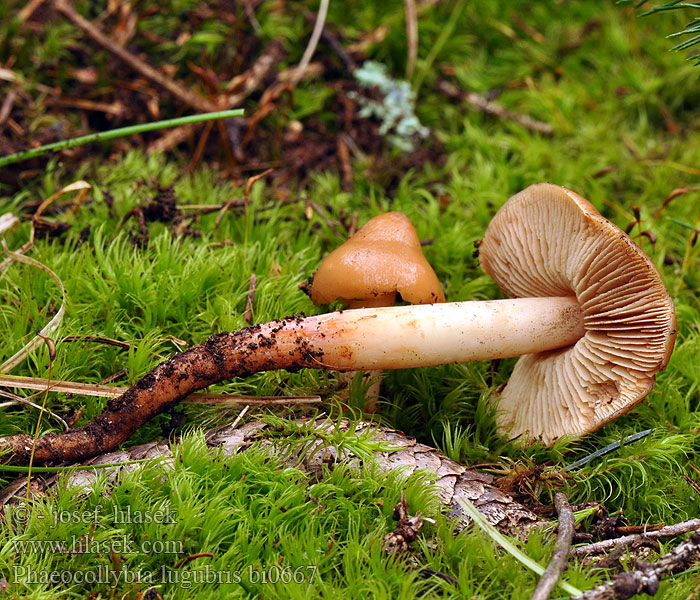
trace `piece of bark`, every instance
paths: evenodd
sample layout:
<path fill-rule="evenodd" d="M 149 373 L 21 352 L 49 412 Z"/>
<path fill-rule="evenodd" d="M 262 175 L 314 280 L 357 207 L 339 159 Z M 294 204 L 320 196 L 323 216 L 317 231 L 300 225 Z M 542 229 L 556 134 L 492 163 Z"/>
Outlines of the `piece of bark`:
<path fill-rule="evenodd" d="M 378 469 L 384 473 L 400 469 L 407 476 L 422 470 L 437 477 L 434 482 L 440 500 L 449 511 L 450 516 L 458 520 L 458 531 L 467 526 L 471 521 L 458 505 L 459 498 L 468 498 L 501 533 L 525 539 L 531 530 L 547 523 L 495 486 L 493 476 L 472 470 L 452 460 L 436 449 L 420 443 L 399 431 L 383 428 L 371 423 L 361 421 L 355 425 L 354 434 L 361 435 L 372 429 L 372 438 L 393 448 L 374 454 Z M 270 427 L 258 420 L 238 426 L 228 425 L 208 431 L 205 437 L 208 445 L 230 455 L 247 450 L 255 443 L 265 448 L 273 455 L 281 452 L 273 437 L 269 436 Z M 306 448 L 302 456 L 285 457 L 288 462 L 320 478 L 326 465 L 342 460 L 360 464 L 362 460 L 347 450 L 324 445 L 319 436 L 319 442 Z M 98 456 L 85 463 L 90 465 L 121 462 L 160 457 L 163 461 L 163 469 L 167 471 L 174 460 L 169 440 L 162 440 Z M 77 471 L 70 475 L 69 485 L 90 488 L 100 473 L 104 476 L 105 469 Z M 339 429 L 347 432 L 354 425 L 345 418 L 338 423 L 320 417 L 312 423 L 321 433 Z M 115 478 L 121 470 L 133 470 L 141 467 L 137 463 L 117 468 L 108 468 L 110 477 Z M 309 424 L 309 419 L 299 419 L 299 427 Z M 55 484 L 55 479 L 49 480 L 47 491 Z M 23 492 L 15 492 L 20 498 Z"/>

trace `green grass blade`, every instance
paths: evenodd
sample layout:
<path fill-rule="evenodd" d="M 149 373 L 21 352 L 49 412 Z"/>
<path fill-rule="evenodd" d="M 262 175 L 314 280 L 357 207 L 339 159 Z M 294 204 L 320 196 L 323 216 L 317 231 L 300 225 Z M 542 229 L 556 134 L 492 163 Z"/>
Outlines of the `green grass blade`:
<path fill-rule="evenodd" d="M 543 573 L 545 569 L 540 564 L 533 560 L 513 544 L 507 537 L 502 534 L 490 523 L 484 517 L 469 500 L 461 498 L 457 500 L 462 508 L 480 528 L 484 530 L 490 538 L 524 565 L 539 575 Z M 577 588 L 566 582 L 560 580 L 556 583 L 569 594 L 572 596 L 580 596 L 583 592 Z"/>
<path fill-rule="evenodd" d="M 84 145 L 93 142 L 105 141 L 138 133 L 168 128 L 212 120 L 242 116 L 244 113 L 243 109 L 234 109 L 231 110 L 193 115 L 114 129 L 103 132 L 99 132 L 67 140 L 64 140 L 12 154 L 0 158 L 0 167 L 16 163 L 52 152 Z"/>

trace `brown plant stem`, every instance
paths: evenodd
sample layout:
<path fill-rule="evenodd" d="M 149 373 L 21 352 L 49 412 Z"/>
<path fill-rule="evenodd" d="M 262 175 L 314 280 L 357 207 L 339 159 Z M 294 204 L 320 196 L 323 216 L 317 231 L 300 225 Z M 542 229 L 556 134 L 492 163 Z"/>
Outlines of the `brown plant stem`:
<path fill-rule="evenodd" d="M 408 53 L 406 71 L 406 79 L 410 80 L 413 75 L 418 54 L 418 22 L 416 4 L 415 0 L 405 0 L 406 29 L 408 48 Z"/>
<path fill-rule="evenodd" d="M 663 527 L 655 531 L 648 531 L 645 533 L 625 536 L 617 538 L 604 540 L 583 546 L 573 548 L 569 553 L 569 557 L 580 557 L 592 554 L 608 552 L 618 547 L 628 546 L 640 540 L 647 539 L 659 539 L 681 535 L 693 531 L 700 530 L 700 518 L 696 518 L 691 520 Z"/>
<path fill-rule="evenodd" d="M 244 320 L 249 324 L 251 324 L 253 320 L 253 313 L 255 301 L 256 288 L 257 284 L 257 275 L 254 273 L 252 273 L 249 280 L 249 284 L 247 293 L 246 300 L 244 315 Z"/>
<path fill-rule="evenodd" d="M 652 564 L 640 561 L 637 570 L 624 572 L 613 576 L 610 580 L 585 592 L 575 600 L 626 600 L 636 595 L 641 594 L 655 595 L 659 588 L 660 580 L 675 573 L 679 573 L 687 569 L 700 558 L 700 533 L 694 533 L 690 538 L 679 545 L 670 553 L 663 556 L 656 562 Z"/>

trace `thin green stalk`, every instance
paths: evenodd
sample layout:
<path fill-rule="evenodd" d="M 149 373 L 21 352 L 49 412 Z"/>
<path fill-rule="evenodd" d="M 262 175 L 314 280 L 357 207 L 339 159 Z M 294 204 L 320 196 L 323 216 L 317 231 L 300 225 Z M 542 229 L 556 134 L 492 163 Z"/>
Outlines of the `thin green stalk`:
<path fill-rule="evenodd" d="M 26 150 L 0 158 L 0 167 L 12 164 L 53 152 L 84 145 L 93 142 L 105 141 L 138 133 L 212 120 L 243 116 L 244 112 L 242 108 L 224 111 L 192 115 L 160 121 L 129 126 L 69 139 Z"/>
<path fill-rule="evenodd" d="M 518 548 L 507 537 L 502 534 L 490 523 L 486 519 L 474 506 L 469 500 L 460 498 L 458 502 L 462 508 L 483 531 L 495 542 L 525 566 L 541 576 L 545 569 L 538 563 L 532 559 Z M 583 592 L 565 581 L 559 580 L 556 584 L 572 596 L 580 596 Z"/>
<path fill-rule="evenodd" d="M 426 58 L 423 62 L 420 69 L 416 76 L 413 86 L 414 91 L 417 96 L 424 79 L 431 68 L 435 60 L 447 41 L 450 37 L 461 15 L 466 4 L 466 0 L 460 0 L 454 7 L 447 22 L 442 29 L 438 38 Z"/>

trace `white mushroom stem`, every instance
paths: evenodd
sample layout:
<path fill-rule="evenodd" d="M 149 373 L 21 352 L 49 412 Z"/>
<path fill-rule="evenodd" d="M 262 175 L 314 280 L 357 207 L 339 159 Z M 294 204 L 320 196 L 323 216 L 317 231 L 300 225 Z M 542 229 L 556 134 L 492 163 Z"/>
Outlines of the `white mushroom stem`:
<path fill-rule="evenodd" d="M 338 379 L 341 384 L 345 384 L 345 389 L 342 389 L 338 395 L 338 399 L 342 401 L 347 401 L 350 395 L 350 386 L 354 380 L 356 375 L 361 374 L 364 380 L 365 386 L 368 381 L 369 385 L 366 387 L 365 396 L 364 411 L 371 414 L 375 413 L 379 408 L 379 396 L 383 374 L 383 370 L 379 369 L 378 370 L 362 371 L 347 371 L 338 373 Z M 394 306 L 396 299 L 396 292 L 384 293 L 371 298 L 360 300 L 350 300 L 348 309 L 368 308 L 389 307 Z"/>
<path fill-rule="evenodd" d="M 555 297 L 463 302 L 351 310 L 324 314 L 297 320 L 262 325 L 259 334 L 264 337 L 270 331 L 275 331 L 275 345 L 269 348 L 268 359 L 278 361 L 280 356 L 298 356 L 301 337 L 311 351 L 322 353 L 307 366 L 340 370 L 367 370 L 409 368 L 470 361 L 512 357 L 570 346 L 585 334 L 581 306 L 574 297 Z"/>

